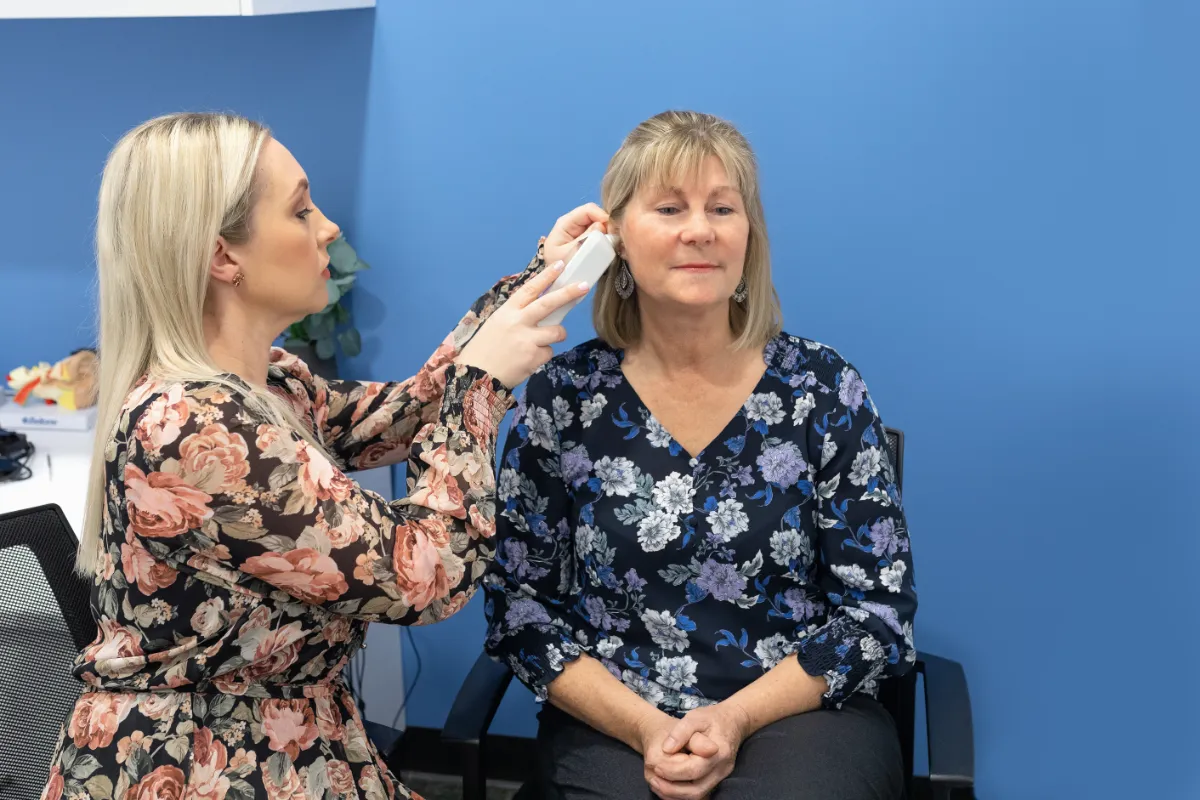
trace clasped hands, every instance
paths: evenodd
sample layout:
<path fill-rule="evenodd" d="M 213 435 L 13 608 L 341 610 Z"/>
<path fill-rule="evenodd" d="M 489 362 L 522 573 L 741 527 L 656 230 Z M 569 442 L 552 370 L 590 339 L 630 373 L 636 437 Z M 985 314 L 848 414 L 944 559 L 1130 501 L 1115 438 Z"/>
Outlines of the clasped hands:
<path fill-rule="evenodd" d="M 656 709 L 649 712 L 639 727 L 646 780 L 655 794 L 665 800 L 703 800 L 732 772 L 738 751 L 747 734 L 748 716 L 741 708 L 726 701 L 691 711 L 680 720 Z"/>

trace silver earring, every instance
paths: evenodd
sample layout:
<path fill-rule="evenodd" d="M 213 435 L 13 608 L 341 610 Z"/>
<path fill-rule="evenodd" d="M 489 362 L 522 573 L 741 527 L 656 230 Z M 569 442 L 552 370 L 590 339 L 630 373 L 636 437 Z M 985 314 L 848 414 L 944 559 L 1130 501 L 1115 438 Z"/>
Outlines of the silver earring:
<path fill-rule="evenodd" d="M 744 276 L 735 289 L 733 296 L 734 301 L 740 304 L 745 303 L 748 297 L 748 290 Z"/>
<path fill-rule="evenodd" d="M 627 300 L 633 295 L 634 289 L 634 281 L 630 270 L 627 261 L 621 259 L 615 283 L 615 290 L 620 298 Z"/>

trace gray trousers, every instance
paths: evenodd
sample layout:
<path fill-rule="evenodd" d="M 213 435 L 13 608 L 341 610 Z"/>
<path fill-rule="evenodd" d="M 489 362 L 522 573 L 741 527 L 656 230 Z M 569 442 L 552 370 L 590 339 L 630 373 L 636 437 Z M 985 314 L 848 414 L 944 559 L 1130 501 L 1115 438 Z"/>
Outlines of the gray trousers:
<path fill-rule="evenodd" d="M 839 710 L 818 710 L 784 719 L 757 731 L 741 745 L 734 770 L 711 795 L 712 800 L 900 800 L 904 797 L 904 777 L 899 739 L 892 718 L 880 704 L 866 696 L 854 696 Z M 548 704 L 539 715 L 538 748 L 540 794 L 548 800 L 655 800 L 644 778 L 642 757 L 624 744 L 600 733 Z"/>

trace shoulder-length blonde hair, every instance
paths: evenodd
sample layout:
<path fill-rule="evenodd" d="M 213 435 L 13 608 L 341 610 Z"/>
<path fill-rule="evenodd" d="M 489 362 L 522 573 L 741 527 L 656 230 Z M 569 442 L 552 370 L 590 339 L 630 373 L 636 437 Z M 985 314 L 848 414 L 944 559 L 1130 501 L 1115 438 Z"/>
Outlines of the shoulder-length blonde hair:
<path fill-rule="evenodd" d="M 207 381 L 226 386 L 269 420 L 293 428 L 307 440 L 314 441 L 310 427 L 300 424 L 291 406 L 261 386 L 247 389 L 216 367 L 208 352 L 204 333 L 203 312 L 209 286 L 209 267 L 219 236 L 233 244 L 248 242 L 258 185 L 255 176 L 259 155 L 271 132 L 263 125 L 232 114 L 180 113 L 149 120 L 125 134 L 111 151 L 101 179 L 95 240 L 99 297 L 99 388 L 95 443 L 76 569 L 87 577 L 95 574 L 104 553 L 104 531 L 121 511 L 121 497 L 107 497 L 106 466 L 115 446 L 114 433 L 121 422 L 128 395 L 143 376 L 162 382 Z"/>
<path fill-rule="evenodd" d="M 729 320 L 737 348 L 759 348 L 782 330 L 782 310 L 772 281 L 768 237 L 759 188 L 756 158 L 747 140 L 731 123 L 714 116 L 691 111 L 667 111 L 638 124 L 611 159 L 601 185 L 601 202 L 617 227 L 630 201 L 641 187 L 666 187 L 683 176 L 698 171 L 709 156 L 716 157 L 741 195 L 749 221 L 749 236 L 743 273 L 748 295 L 745 303 L 729 302 Z M 615 269 L 609 269 L 597 282 L 593 304 L 593 325 L 599 337 L 612 347 L 624 348 L 637 343 L 642 333 L 637 293 L 625 300 L 615 290 Z"/>

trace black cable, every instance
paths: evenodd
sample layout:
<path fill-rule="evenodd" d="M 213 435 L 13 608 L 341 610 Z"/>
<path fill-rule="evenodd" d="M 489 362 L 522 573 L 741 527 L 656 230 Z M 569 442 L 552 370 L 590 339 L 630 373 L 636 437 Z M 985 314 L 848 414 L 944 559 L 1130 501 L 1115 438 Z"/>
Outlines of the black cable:
<path fill-rule="evenodd" d="M 26 480 L 32 477 L 32 471 L 28 464 L 35 451 L 34 445 L 28 441 L 24 435 L 0 430 L 0 482 L 12 482 Z"/>
<path fill-rule="evenodd" d="M 404 626 L 401 630 L 401 640 L 407 634 L 410 647 L 412 648 L 416 662 L 416 670 L 411 685 L 405 690 L 402 702 L 395 715 L 391 727 L 395 730 L 399 723 L 400 717 L 404 712 L 412 692 L 415 688 L 420 676 L 422 669 L 422 661 L 420 653 L 410 629 Z"/>
<path fill-rule="evenodd" d="M 10 459 L 0 458 L 0 482 L 14 482 L 26 480 L 32 477 L 32 472 L 26 464 Z"/>

